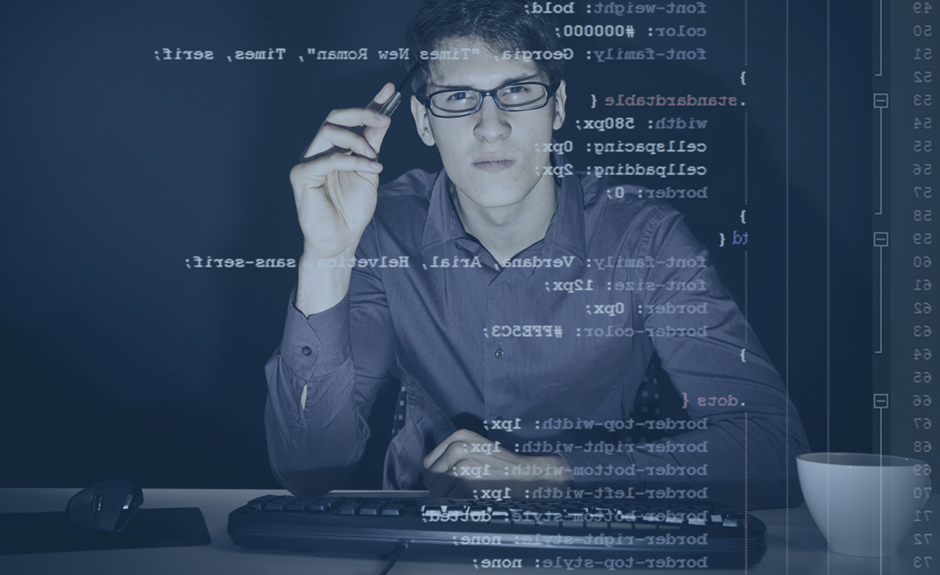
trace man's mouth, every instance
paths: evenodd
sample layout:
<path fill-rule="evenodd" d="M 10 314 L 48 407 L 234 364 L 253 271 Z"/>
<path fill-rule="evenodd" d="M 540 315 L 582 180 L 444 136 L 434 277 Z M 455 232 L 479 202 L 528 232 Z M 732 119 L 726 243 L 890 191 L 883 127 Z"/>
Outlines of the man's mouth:
<path fill-rule="evenodd" d="M 510 168 L 516 161 L 507 155 L 499 154 L 488 154 L 475 159 L 472 163 L 475 168 L 490 172 L 495 172 Z"/>

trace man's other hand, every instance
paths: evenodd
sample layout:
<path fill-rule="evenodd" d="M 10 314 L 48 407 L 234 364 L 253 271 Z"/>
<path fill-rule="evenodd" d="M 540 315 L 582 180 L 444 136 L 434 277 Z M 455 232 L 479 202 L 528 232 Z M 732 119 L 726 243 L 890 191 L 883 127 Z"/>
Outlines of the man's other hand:
<path fill-rule="evenodd" d="M 495 493 L 508 487 L 520 495 L 527 489 L 542 487 L 565 487 L 573 484 L 571 468 L 561 456 L 522 456 L 472 431 L 461 429 L 451 435 L 427 455 L 423 461 L 425 486 L 430 490 L 432 497 L 485 497 L 484 491 Z"/>

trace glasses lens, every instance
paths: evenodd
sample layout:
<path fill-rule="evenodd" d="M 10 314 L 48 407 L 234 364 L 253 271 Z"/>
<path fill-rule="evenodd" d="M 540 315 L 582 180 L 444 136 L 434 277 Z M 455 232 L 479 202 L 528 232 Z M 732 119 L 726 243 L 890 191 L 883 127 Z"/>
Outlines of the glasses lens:
<path fill-rule="evenodd" d="M 475 110 L 481 96 L 478 92 L 463 90 L 456 90 L 436 93 L 431 98 L 431 103 L 436 112 L 447 115 L 457 115 L 469 113 Z"/>
<path fill-rule="evenodd" d="M 541 107 L 547 102 L 547 90 L 545 86 L 541 84 L 519 84 L 503 87 L 497 94 L 497 98 L 500 104 L 504 109 L 512 111 L 521 111 Z"/>
<path fill-rule="evenodd" d="M 521 111 L 535 109 L 545 106 L 548 100 L 548 87 L 538 83 L 522 83 L 503 87 L 496 92 L 495 96 L 501 108 L 508 111 Z M 483 95 L 479 92 L 471 90 L 452 90 L 433 94 L 430 98 L 432 112 L 439 116 L 461 116 L 471 114 L 477 110 Z"/>

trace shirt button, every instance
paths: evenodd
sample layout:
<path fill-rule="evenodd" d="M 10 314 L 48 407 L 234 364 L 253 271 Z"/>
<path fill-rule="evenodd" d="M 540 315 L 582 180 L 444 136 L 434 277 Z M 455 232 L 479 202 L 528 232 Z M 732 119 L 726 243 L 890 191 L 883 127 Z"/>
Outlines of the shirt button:
<path fill-rule="evenodd" d="M 500 348 L 495 351 L 495 355 L 497 358 L 501 358 L 504 356 L 505 352 Z"/>
<path fill-rule="evenodd" d="M 312 350 L 307 346 L 303 346 L 301 352 L 302 350 L 303 355 L 308 356 L 310 356 L 312 352 Z"/>

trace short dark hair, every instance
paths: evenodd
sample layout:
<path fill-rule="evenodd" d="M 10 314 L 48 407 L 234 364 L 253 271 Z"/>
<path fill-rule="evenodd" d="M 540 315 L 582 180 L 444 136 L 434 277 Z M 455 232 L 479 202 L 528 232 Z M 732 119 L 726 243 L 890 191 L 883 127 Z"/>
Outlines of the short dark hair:
<path fill-rule="evenodd" d="M 430 77 L 430 60 L 420 58 L 421 52 L 428 53 L 439 48 L 444 42 L 454 39 L 479 39 L 493 50 L 513 51 L 522 50 L 533 52 L 557 51 L 562 49 L 560 40 L 556 34 L 556 23 L 550 15 L 528 13 L 527 4 L 522 0 L 427 0 L 409 26 L 405 38 L 412 66 L 418 64 L 419 68 L 412 81 L 412 89 L 417 94 L 423 94 Z M 540 70 L 547 74 L 550 83 L 560 81 L 563 68 L 563 59 L 533 59 Z"/>

